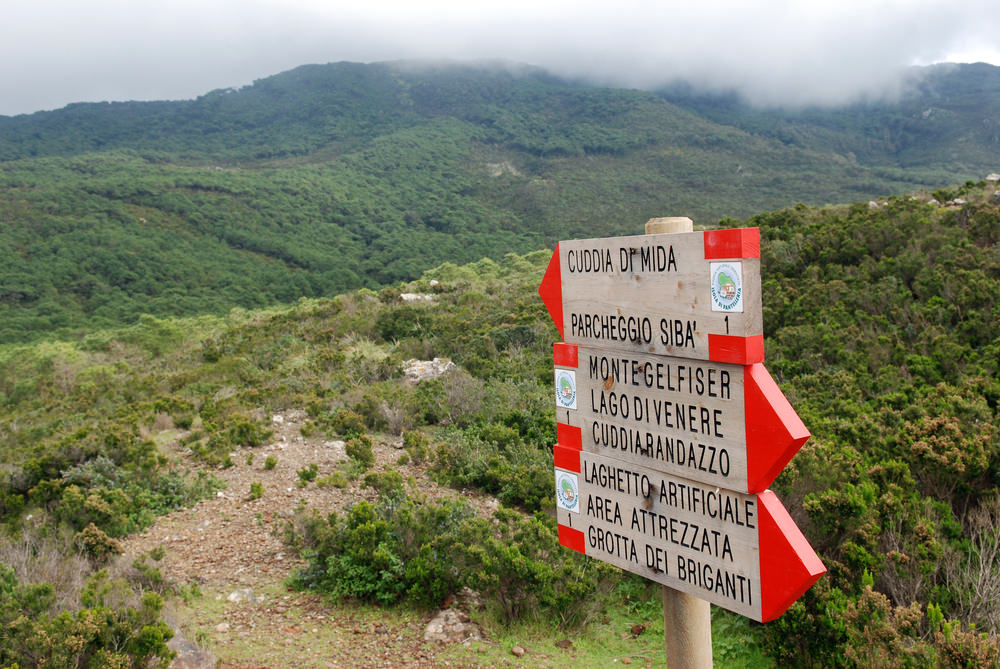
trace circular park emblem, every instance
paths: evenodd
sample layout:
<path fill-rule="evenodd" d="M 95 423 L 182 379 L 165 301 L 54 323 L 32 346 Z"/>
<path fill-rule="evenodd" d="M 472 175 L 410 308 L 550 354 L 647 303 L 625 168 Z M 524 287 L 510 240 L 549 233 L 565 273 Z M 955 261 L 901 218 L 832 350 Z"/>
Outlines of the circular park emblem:
<path fill-rule="evenodd" d="M 737 312 L 743 312 L 742 291 L 742 267 L 740 262 L 723 262 L 719 263 L 711 263 L 711 285 L 712 311 Z"/>
<path fill-rule="evenodd" d="M 572 512 L 579 512 L 579 503 L 578 480 L 577 475 L 560 471 L 556 471 L 556 493 L 558 505 L 562 508 Z"/>
<path fill-rule="evenodd" d="M 555 381 L 556 399 L 557 407 L 576 410 L 577 406 L 577 389 L 575 376 L 575 372 L 566 370 L 561 370 L 557 369 L 555 372 Z"/>

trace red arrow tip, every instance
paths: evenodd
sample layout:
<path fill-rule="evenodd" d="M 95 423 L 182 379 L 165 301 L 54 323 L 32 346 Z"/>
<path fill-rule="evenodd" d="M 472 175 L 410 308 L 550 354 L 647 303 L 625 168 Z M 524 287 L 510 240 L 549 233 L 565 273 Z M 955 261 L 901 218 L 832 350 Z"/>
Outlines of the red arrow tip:
<path fill-rule="evenodd" d="M 562 339 L 565 339 L 564 330 L 561 272 L 558 243 L 557 243 L 538 290 L 539 294 L 549 313 Z"/>
<path fill-rule="evenodd" d="M 773 492 L 766 491 L 757 495 L 758 501 L 758 514 L 762 605 L 761 610 L 762 622 L 768 622 L 780 616 L 826 572 L 826 568 Z"/>
<path fill-rule="evenodd" d="M 745 408 L 748 484 L 749 493 L 765 490 L 809 438 L 810 434 L 795 411 L 762 363 L 745 367 Z"/>

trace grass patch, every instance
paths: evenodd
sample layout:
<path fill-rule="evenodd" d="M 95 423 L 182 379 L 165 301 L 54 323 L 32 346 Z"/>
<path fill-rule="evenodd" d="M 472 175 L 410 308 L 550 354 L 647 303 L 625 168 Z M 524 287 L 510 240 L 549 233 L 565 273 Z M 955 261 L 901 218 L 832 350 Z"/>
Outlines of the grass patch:
<path fill-rule="evenodd" d="M 199 595 L 172 599 L 171 604 L 184 636 L 210 651 L 223 663 L 252 666 L 296 666 L 301 667 L 370 666 L 418 659 L 430 666 L 476 667 L 548 667 L 552 669 L 627 665 L 658 668 L 667 667 L 664 643 L 664 621 L 653 600 L 637 610 L 633 603 L 623 601 L 610 607 L 583 629 L 566 633 L 540 621 L 506 626 L 491 623 L 479 613 L 471 617 L 485 627 L 483 641 L 442 646 L 423 642 L 424 629 L 436 611 L 407 606 L 383 607 L 369 604 L 341 602 L 314 594 L 291 591 L 276 582 L 253 591 L 263 601 L 234 603 L 228 601 L 229 590 L 203 587 Z M 775 665 L 759 651 L 752 623 L 713 607 L 713 650 L 715 667 L 723 669 L 770 669 Z M 510 651 L 519 645 L 527 652 L 519 659 Z M 640 635 L 631 634 L 632 626 L 641 624 L 646 628 Z M 218 625 L 228 623 L 230 629 L 219 632 Z"/>

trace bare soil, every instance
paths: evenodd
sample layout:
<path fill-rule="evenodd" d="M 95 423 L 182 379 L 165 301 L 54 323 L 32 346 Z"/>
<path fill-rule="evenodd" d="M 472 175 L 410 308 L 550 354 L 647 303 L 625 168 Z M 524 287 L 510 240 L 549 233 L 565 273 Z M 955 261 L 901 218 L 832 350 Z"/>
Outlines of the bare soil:
<path fill-rule="evenodd" d="M 342 511 L 361 499 L 375 500 L 375 491 L 354 480 L 347 488 L 319 487 L 314 481 L 300 488 L 298 471 L 316 463 L 319 479 L 337 470 L 346 457 L 342 444 L 321 436 L 305 438 L 300 434 L 307 417 L 303 411 L 287 411 L 270 417 L 274 434 L 266 446 L 232 453 L 233 467 L 211 470 L 227 488 L 195 506 L 163 517 L 145 532 L 125 541 L 126 558 L 140 556 L 161 545 L 166 555 L 157 565 L 165 579 L 189 596 L 169 598 L 167 618 L 178 634 L 178 648 L 189 650 L 174 662 L 175 667 L 213 666 L 249 669 L 269 667 L 404 667 L 478 666 L 478 662 L 451 661 L 447 647 L 423 642 L 424 629 L 436 612 L 387 611 L 382 615 L 372 608 L 353 608 L 318 595 L 294 591 L 284 585 L 286 579 L 305 564 L 282 540 L 282 528 L 302 504 L 321 512 Z M 425 465 L 398 465 L 402 443 L 388 437 L 375 440 L 376 471 L 391 467 L 413 480 L 428 499 L 460 496 L 487 516 L 497 509 L 497 500 L 477 494 L 440 487 L 427 476 Z M 260 482 L 264 491 L 259 499 L 250 499 L 253 482 Z M 276 456 L 277 466 L 269 470 L 263 466 L 268 455 Z M 191 468 L 203 466 L 178 450 L 175 455 L 189 458 Z M 174 438 L 164 448 L 179 449 Z"/>

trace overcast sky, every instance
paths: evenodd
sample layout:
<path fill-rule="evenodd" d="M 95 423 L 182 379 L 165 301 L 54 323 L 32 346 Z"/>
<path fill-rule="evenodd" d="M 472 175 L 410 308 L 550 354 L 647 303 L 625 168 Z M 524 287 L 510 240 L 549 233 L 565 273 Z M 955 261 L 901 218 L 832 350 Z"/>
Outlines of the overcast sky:
<path fill-rule="evenodd" d="M 332 0 L 3 0 L 0 27 L 0 116 L 58 108 L 72 102 L 194 98 L 216 88 L 239 87 L 299 65 L 347 60 L 365 62 L 414 58 L 501 59 L 541 66 L 563 75 L 584 76 L 603 84 L 646 88 L 681 78 L 714 89 L 738 89 L 755 103 L 789 105 L 834 103 L 898 91 L 900 70 L 914 64 L 985 61 L 1000 65 L 1000 14 L 995 0 L 794 0 L 763 2 L 740 0 L 503 0 L 353 0 L 348 3 Z"/>

